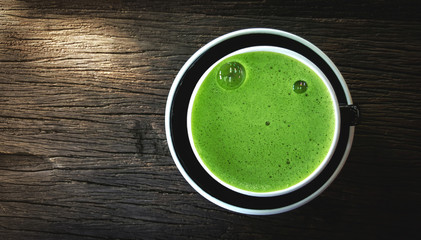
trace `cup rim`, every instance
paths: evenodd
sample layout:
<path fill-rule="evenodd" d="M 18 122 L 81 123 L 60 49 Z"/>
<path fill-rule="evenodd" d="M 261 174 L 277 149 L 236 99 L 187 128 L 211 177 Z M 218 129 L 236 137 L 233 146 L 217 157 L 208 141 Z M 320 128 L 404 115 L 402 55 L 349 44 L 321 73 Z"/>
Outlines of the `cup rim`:
<path fill-rule="evenodd" d="M 178 95 L 179 90 L 183 88 L 183 76 L 194 64 L 198 59 L 210 49 L 232 39 L 254 34 L 275 36 L 278 38 L 285 39 L 297 42 L 305 48 L 313 52 L 332 72 L 331 77 L 335 77 L 335 90 L 340 89 L 340 95 L 339 104 L 352 105 L 352 99 L 346 83 L 338 69 L 330 59 L 319 49 L 314 45 L 306 40 L 291 33 L 275 29 L 265 28 L 249 28 L 228 33 L 217 38 L 209 42 L 193 54 L 185 63 L 179 71 L 175 78 L 168 95 L 165 113 L 165 127 L 169 150 L 175 164 L 182 175 L 189 184 L 201 195 L 208 200 L 217 205 L 228 210 L 240 213 L 254 215 L 268 215 L 286 212 L 302 206 L 315 198 L 319 195 L 330 185 L 340 172 L 345 163 L 350 151 L 353 141 L 355 126 L 341 126 L 341 129 L 346 131 L 340 136 L 340 144 L 334 157 L 335 160 L 328 173 L 323 173 L 323 179 L 317 183 L 313 184 L 317 179 L 312 182 L 311 190 L 291 199 L 284 199 L 288 196 L 274 198 L 275 204 L 268 207 L 255 206 L 255 201 L 251 204 L 244 204 L 249 201 L 240 203 L 230 201 L 217 195 L 209 189 L 204 188 L 201 182 L 196 182 L 195 176 L 189 177 L 191 173 L 189 168 L 184 169 L 185 161 L 181 155 L 183 145 L 177 147 L 177 142 L 173 140 L 173 134 L 178 134 L 174 127 L 179 123 L 175 123 L 177 115 L 173 111 L 177 107 L 174 101 Z M 283 203 L 278 203 L 280 199 Z"/>
<path fill-rule="evenodd" d="M 214 178 L 218 182 L 224 186 L 234 191 L 247 195 L 259 197 L 270 197 L 285 194 L 296 190 L 313 180 L 324 168 L 330 160 L 337 145 L 340 131 L 340 127 L 339 104 L 332 86 L 325 75 L 317 66 L 304 56 L 298 53 L 285 48 L 270 46 L 254 46 L 237 50 L 223 57 L 217 61 L 210 67 L 206 70 L 197 83 L 190 98 L 187 115 L 187 128 L 190 144 L 197 159 L 208 174 Z M 274 191 L 264 192 L 255 192 L 242 189 L 233 186 L 219 178 L 208 168 L 198 153 L 193 140 L 191 125 L 192 106 L 198 91 L 201 85 L 212 69 L 222 61 L 229 57 L 240 54 L 250 52 L 261 52 L 259 51 L 271 52 L 283 54 L 293 58 L 299 61 L 307 66 L 320 77 L 328 89 L 333 105 L 335 118 L 334 135 L 327 154 L 323 160 L 313 172 L 301 181 L 293 185 L 286 188 Z"/>

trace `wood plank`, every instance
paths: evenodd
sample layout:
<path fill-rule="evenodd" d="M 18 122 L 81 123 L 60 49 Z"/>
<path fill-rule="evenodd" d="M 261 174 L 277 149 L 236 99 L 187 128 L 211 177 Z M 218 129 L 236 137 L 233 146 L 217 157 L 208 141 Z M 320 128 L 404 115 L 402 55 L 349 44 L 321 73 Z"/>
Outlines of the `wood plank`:
<path fill-rule="evenodd" d="M 331 4 L 324 1 L 283 1 L 279 3 L 268 1 L 227 2 L 193 1 L 69 1 L 39 1 L 3 1 L 0 6 L 0 238 L 5 239 L 140 239 L 192 238 L 197 239 L 278 239 L 282 238 L 313 239 L 349 239 L 357 237 L 413 238 L 418 224 L 412 220 L 420 218 L 420 202 L 419 180 L 421 149 L 419 144 L 421 112 L 419 105 L 421 87 L 419 61 L 421 57 L 421 30 L 420 7 L 413 1 L 357 1 Z M 249 27 L 270 27 L 298 34 L 322 49 L 336 64 L 348 83 L 354 102 L 359 104 L 362 115 L 361 124 L 357 126 L 354 146 L 343 171 L 332 185 L 319 197 L 307 205 L 288 213 L 272 216 L 248 216 L 229 212 L 207 201 L 191 188 L 178 171 L 168 151 L 164 125 L 164 114 L 167 95 L 175 75 L 187 59 L 208 41 L 228 32 Z"/>

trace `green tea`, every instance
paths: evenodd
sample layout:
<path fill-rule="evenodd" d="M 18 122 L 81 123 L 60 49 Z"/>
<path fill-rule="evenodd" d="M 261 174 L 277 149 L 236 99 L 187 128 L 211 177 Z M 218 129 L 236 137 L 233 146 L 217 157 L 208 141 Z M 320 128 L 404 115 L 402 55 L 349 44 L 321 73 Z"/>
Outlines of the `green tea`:
<path fill-rule="evenodd" d="M 265 51 L 257 51 L 238 54 L 224 59 L 211 70 L 200 86 L 193 102 L 191 120 L 191 132 L 195 148 L 206 167 L 220 180 L 239 189 L 254 192 L 270 192 L 284 189 L 296 184 L 310 175 L 326 157 L 333 142 L 336 121 L 334 104 L 326 84 L 310 67 L 294 58 L 280 53 Z"/>

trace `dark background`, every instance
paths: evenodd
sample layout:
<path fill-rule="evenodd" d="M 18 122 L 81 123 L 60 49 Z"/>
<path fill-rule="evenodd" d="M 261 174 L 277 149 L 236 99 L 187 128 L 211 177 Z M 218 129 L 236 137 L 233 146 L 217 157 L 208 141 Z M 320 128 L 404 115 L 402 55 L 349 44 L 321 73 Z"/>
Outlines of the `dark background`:
<path fill-rule="evenodd" d="M 419 106 L 421 97 L 421 7 L 417 1 L 220 1 L 0 1 L 0 239 L 315 239 L 419 239 L 420 207 L 421 110 Z M 353 148 L 343 171 L 327 190 L 309 204 L 287 213 L 270 216 L 249 216 L 230 212 L 209 202 L 192 189 L 178 171 L 168 151 L 164 125 L 164 115 L 167 95 L 177 72 L 193 53 L 212 39 L 231 31 L 251 27 L 270 27 L 294 33 L 312 42 L 328 55 L 343 74 L 355 103 L 359 104 L 362 116 L 361 124 L 357 126 Z"/>

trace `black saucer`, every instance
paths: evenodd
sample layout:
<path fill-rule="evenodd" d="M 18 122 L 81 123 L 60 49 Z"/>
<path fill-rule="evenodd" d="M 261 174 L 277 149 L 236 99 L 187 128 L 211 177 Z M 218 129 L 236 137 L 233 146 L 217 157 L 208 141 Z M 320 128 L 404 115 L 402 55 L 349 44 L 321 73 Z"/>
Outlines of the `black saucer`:
<path fill-rule="evenodd" d="M 301 188 L 292 192 L 283 195 L 270 197 L 258 197 L 245 195 L 226 188 L 211 177 L 203 168 L 196 158 L 190 145 L 187 130 L 187 113 L 190 97 L 197 83 L 205 71 L 218 60 L 231 53 L 240 49 L 256 46 L 271 46 L 285 48 L 301 54 L 312 62 L 326 75 L 334 90 L 340 106 L 349 104 L 351 100 L 347 98 L 347 90 L 343 86 L 344 80 L 335 73 L 336 66 L 317 53 L 314 46 L 304 40 L 301 42 L 291 38 L 291 34 L 279 31 L 254 31 L 251 30 L 236 34 L 206 46 L 194 55 L 184 72 L 180 72 L 178 82 L 174 81 L 173 95 L 169 97 L 167 109 L 167 137 L 174 160 L 188 182 L 200 193 L 209 200 L 225 208 L 238 212 L 252 214 L 272 214 L 287 211 L 302 205 L 320 194 L 333 180 L 339 172 L 346 160 L 353 137 L 353 129 L 347 121 L 342 120 L 342 113 L 339 140 L 332 158 L 322 172 L 313 180 Z"/>

